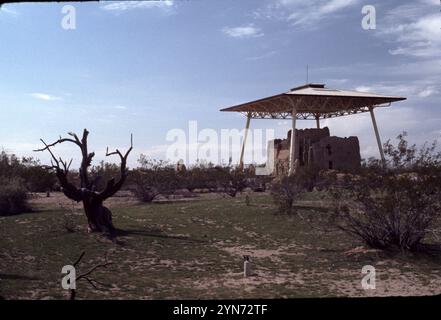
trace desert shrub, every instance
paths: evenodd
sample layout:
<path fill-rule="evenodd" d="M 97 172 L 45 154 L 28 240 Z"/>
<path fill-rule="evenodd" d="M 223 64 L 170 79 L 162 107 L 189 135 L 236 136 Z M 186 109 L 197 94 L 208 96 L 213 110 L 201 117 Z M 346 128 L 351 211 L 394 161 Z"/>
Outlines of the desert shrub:
<path fill-rule="evenodd" d="M 384 144 L 383 148 L 386 159 L 385 167 L 379 159 L 372 157 L 367 160 L 363 159 L 362 168 L 362 174 L 371 173 L 373 172 L 380 173 L 385 170 L 396 173 L 415 172 L 421 173 L 436 172 L 441 168 L 441 153 L 438 149 L 437 141 L 432 142 L 430 145 L 426 142 L 419 150 L 415 144 L 409 146 L 409 142 L 406 139 L 408 133 L 404 132 L 395 137 L 398 141 L 396 146 L 389 140 Z"/>
<path fill-rule="evenodd" d="M 20 177 L 22 168 L 21 165 L 20 160 L 13 154 L 8 154 L 3 149 L 0 153 L 0 177 L 11 178 L 16 177 Z"/>
<path fill-rule="evenodd" d="M 306 168 L 299 168 L 296 173 L 297 174 L 291 175 L 283 176 L 275 178 L 271 186 L 271 195 L 275 204 L 276 204 L 279 213 L 284 213 L 291 214 L 295 212 L 293 204 L 300 195 L 305 192 L 312 191 L 315 182 L 316 174 L 312 174 L 312 169 Z"/>
<path fill-rule="evenodd" d="M 230 170 L 229 169 L 228 181 L 227 194 L 231 196 L 231 197 L 235 197 L 238 193 L 243 191 L 247 186 L 247 178 L 248 172 L 244 172 L 241 168 L 237 167 Z"/>
<path fill-rule="evenodd" d="M 257 175 L 253 174 L 248 176 L 247 179 L 246 183 L 247 187 L 251 188 L 254 192 L 265 192 L 267 188 L 267 184 L 270 184 L 272 180 L 272 176 L 262 175 Z"/>
<path fill-rule="evenodd" d="M 294 175 L 290 176 L 284 176 L 277 178 L 273 183 L 271 187 L 271 195 L 275 204 L 276 204 L 279 213 L 285 213 L 289 214 L 294 213 L 293 206 L 294 202 L 303 191 L 300 184 L 299 185 L 298 178 Z"/>
<path fill-rule="evenodd" d="M 415 144 L 410 146 L 406 138 L 408 133 L 404 132 L 397 136 L 398 142 L 396 148 L 389 139 L 384 146 L 384 152 L 387 157 L 387 165 L 396 172 L 422 172 L 439 171 L 441 168 L 441 152 L 437 151 L 437 141 L 432 142 L 429 146 L 426 142 L 419 150 Z"/>
<path fill-rule="evenodd" d="M 27 194 L 26 189 L 23 185 L 22 181 L 16 178 L 8 179 L 10 178 L 0 178 L 0 216 L 16 214 L 24 212 L 28 210 L 27 201 Z"/>
<path fill-rule="evenodd" d="M 245 170 L 245 172 L 233 166 L 225 166 L 209 164 L 203 164 L 199 163 L 189 168 L 180 175 L 180 183 L 181 187 L 186 188 L 191 191 L 198 189 L 207 189 L 220 191 L 224 192 L 232 197 L 234 197 L 247 186 L 247 179 L 249 175 Z"/>
<path fill-rule="evenodd" d="M 440 164 L 441 154 L 436 152 L 436 143 L 429 147 L 425 145 L 418 151 L 415 145 L 409 146 L 405 138 L 406 134 L 398 135 L 398 143 L 396 147 L 388 141 L 383 148 L 387 157 L 387 166 L 383 167 L 378 161 L 370 161 L 364 166 L 364 170 L 356 179 L 350 178 L 342 185 L 330 189 L 334 200 L 335 216 L 337 224 L 341 229 L 361 239 L 368 245 L 375 248 L 386 249 L 395 247 L 405 250 L 417 250 L 427 235 L 441 215 L 441 168 Z"/>
<path fill-rule="evenodd" d="M 49 190 L 53 190 L 56 183 L 56 178 L 53 172 L 52 172 L 45 167 L 41 165 L 39 161 L 31 157 L 23 157 L 21 160 L 13 154 L 7 154 L 4 150 L 0 154 L 0 177 L 11 179 L 20 179 L 23 181 L 23 185 L 29 192 L 44 192 Z"/>
<path fill-rule="evenodd" d="M 240 192 L 242 192 L 247 186 L 247 180 L 248 172 L 243 170 L 239 167 L 223 167 L 219 169 L 220 175 L 217 182 L 227 195 L 234 197 Z"/>
<path fill-rule="evenodd" d="M 40 164 L 39 160 L 36 160 L 31 157 L 27 158 L 23 158 L 21 161 L 22 168 L 20 176 L 25 183 L 26 189 L 31 192 L 44 192 L 54 190 L 56 185 L 57 181 L 55 174 L 50 170 Z"/>
<path fill-rule="evenodd" d="M 143 202 L 150 202 L 157 198 L 160 195 L 171 195 L 175 190 L 181 186 L 181 178 L 178 172 L 176 172 L 173 166 L 162 160 L 153 160 L 148 158 L 144 155 L 141 155 L 138 161 L 140 164 L 140 168 L 131 171 L 132 191 L 139 200 Z"/>
<path fill-rule="evenodd" d="M 205 165 L 206 164 L 197 164 L 187 168 L 186 172 L 182 173 L 182 177 L 183 187 L 193 192 L 195 189 L 212 188 L 216 186 L 216 182 L 218 175 L 217 170 L 213 165 L 209 164 Z"/>
<path fill-rule="evenodd" d="M 190 191 L 197 189 L 206 189 L 212 191 L 223 192 L 233 198 L 247 186 L 247 182 L 250 176 L 249 172 L 243 171 L 238 168 L 231 166 L 214 165 L 209 163 L 198 163 L 181 171 L 177 171 L 174 166 L 165 161 L 159 160 L 154 160 L 142 155 L 138 161 L 140 165 L 139 168 L 132 170 L 129 177 L 131 188 L 137 198 L 144 202 L 151 202 L 160 195 L 168 195 L 172 194 L 178 189 L 182 189 L 186 188 Z"/>
<path fill-rule="evenodd" d="M 339 220 L 339 227 L 343 230 L 358 237 L 371 247 L 384 249 L 392 247 L 408 250 L 416 250 L 435 220 L 440 217 L 441 203 L 441 181 L 440 177 L 424 175 L 394 174 L 383 175 L 368 175 L 363 177 L 344 190 L 334 190 L 333 194 L 336 213 Z"/>

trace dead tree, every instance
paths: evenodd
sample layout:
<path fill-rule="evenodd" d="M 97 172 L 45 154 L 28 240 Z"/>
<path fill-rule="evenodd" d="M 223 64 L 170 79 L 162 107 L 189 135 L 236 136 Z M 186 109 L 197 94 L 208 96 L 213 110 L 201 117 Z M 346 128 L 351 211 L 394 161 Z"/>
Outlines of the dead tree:
<path fill-rule="evenodd" d="M 68 133 L 72 138 L 60 138 L 53 143 L 48 144 L 42 139 L 39 140 L 45 145 L 43 149 L 33 150 L 37 152 L 48 151 L 52 158 L 50 168 L 54 169 L 64 194 L 70 199 L 83 203 L 84 210 L 88 220 L 89 230 L 92 232 L 106 232 L 113 235 L 115 230 L 112 221 L 112 215 L 110 210 L 103 205 L 103 202 L 114 195 L 123 185 L 127 177 L 128 172 L 126 166 L 128 156 L 133 148 L 133 137 L 131 134 L 131 146 L 124 155 L 117 149 L 113 152 L 106 151 L 106 156 L 118 155 L 121 161 L 120 168 L 120 176 L 117 183 L 114 178 L 108 181 L 103 191 L 97 191 L 95 185 L 94 181 L 90 181 L 88 174 L 88 170 L 95 155 L 94 151 L 89 154 L 87 141 L 89 132 L 85 128 L 81 139 L 74 133 Z M 56 157 L 50 148 L 65 142 L 77 145 L 81 149 L 82 159 L 79 171 L 80 183 L 80 188 L 68 181 L 69 170 L 72 160 L 68 162 Z"/>
<path fill-rule="evenodd" d="M 101 268 L 105 268 L 113 263 L 107 261 L 107 255 L 105 259 L 106 262 L 101 264 L 96 265 L 93 267 L 88 271 L 82 274 L 81 274 L 75 278 L 76 283 L 81 280 L 86 280 L 94 289 L 99 290 L 98 285 L 104 286 L 104 284 L 91 277 L 92 273 L 98 269 Z M 82 253 L 73 265 L 76 269 L 78 266 L 85 254 L 84 250 Z M 76 296 L 76 289 L 70 289 L 70 294 L 69 299 L 71 300 L 75 300 Z"/>

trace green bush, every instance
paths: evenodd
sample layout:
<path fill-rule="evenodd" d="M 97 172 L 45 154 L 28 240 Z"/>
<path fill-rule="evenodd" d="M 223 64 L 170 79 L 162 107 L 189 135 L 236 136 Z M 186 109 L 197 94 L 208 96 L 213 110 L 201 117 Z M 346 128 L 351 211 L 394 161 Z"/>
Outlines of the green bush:
<path fill-rule="evenodd" d="M 210 177 L 208 173 L 209 169 L 202 166 L 197 165 L 189 168 L 184 172 L 182 173 L 183 187 L 188 189 L 190 191 L 194 191 L 195 189 L 199 189 L 208 188 L 210 181 Z"/>
<path fill-rule="evenodd" d="M 240 168 L 230 166 L 210 165 L 200 165 L 189 168 L 181 176 L 181 186 L 186 188 L 192 191 L 197 188 L 202 189 L 207 189 L 221 191 L 232 197 L 234 197 L 245 188 L 247 187 L 247 180 L 250 175 L 249 172 L 241 170 Z"/>
<path fill-rule="evenodd" d="M 423 146 L 419 151 L 415 145 L 409 146 L 404 133 L 398 136 L 398 143 L 395 148 L 389 141 L 385 144 L 384 149 L 387 160 L 385 168 L 377 161 L 370 160 L 364 167 L 361 174 L 356 177 L 347 177 L 347 181 L 339 186 L 334 186 L 329 189 L 334 200 L 335 216 L 337 224 L 341 229 L 364 241 L 368 246 L 381 249 L 398 248 L 402 250 L 418 250 L 429 232 L 434 230 L 436 223 L 441 217 L 441 153 L 437 152 L 435 142 L 431 147 Z"/>
<path fill-rule="evenodd" d="M 384 174 L 380 176 L 364 176 L 348 190 L 338 192 L 333 196 L 337 201 L 336 209 L 339 219 L 339 228 L 363 240 L 368 246 L 383 249 L 395 247 L 405 250 L 416 250 L 427 234 L 434 221 L 440 217 L 441 207 L 441 178 L 433 176 L 419 176 L 400 174 Z"/>
<path fill-rule="evenodd" d="M 210 163 L 206 164 L 202 163 L 199 163 L 190 167 L 184 172 L 180 174 L 181 180 L 181 187 L 186 188 L 191 191 L 198 189 L 213 189 L 224 188 L 228 184 L 228 180 L 229 168 L 227 167 L 216 165 L 216 166 Z"/>
<path fill-rule="evenodd" d="M 2 178 L 0 181 L 0 216 L 16 214 L 24 212 L 28 210 L 27 201 L 27 194 L 26 189 L 23 184 L 19 179 L 8 179 Z"/>
<path fill-rule="evenodd" d="M 295 201 L 302 193 L 312 191 L 317 179 L 318 173 L 312 168 L 300 167 L 295 174 L 291 175 L 278 177 L 273 180 L 271 187 L 271 195 L 275 204 L 276 204 L 279 213 L 285 213 L 290 214 L 295 213 L 294 206 L 293 207 Z"/>
<path fill-rule="evenodd" d="M 183 170 L 177 171 L 174 166 L 165 161 L 151 159 L 142 154 L 138 161 L 141 167 L 131 170 L 129 177 L 130 188 L 137 198 L 143 202 L 151 202 L 160 195 L 167 196 L 174 193 L 178 189 L 187 189 L 190 191 L 197 189 L 205 189 L 218 192 L 223 192 L 232 197 L 234 197 L 247 186 L 247 182 L 251 176 L 250 173 L 231 166 L 223 166 L 203 163 L 199 163 Z"/>
<path fill-rule="evenodd" d="M 221 185 L 225 191 L 225 193 L 234 198 L 238 193 L 243 191 L 247 186 L 247 178 L 248 172 L 244 171 L 238 167 L 234 168 L 230 168 L 226 167 L 224 171 L 224 177 L 221 181 Z"/>
<path fill-rule="evenodd" d="M 55 174 L 50 170 L 40 165 L 39 161 L 34 160 L 31 158 L 23 158 L 21 162 L 22 168 L 20 176 L 23 181 L 25 181 L 25 186 L 28 191 L 33 192 L 43 192 L 50 191 L 54 190 L 56 185 L 57 181 Z"/>
<path fill-rule="evenodd" d="M 40 164 L 40 162 L 31 157 L 19 159 L 13 154 L 8 154 L 4 151 L 0 151 L 0 177 L 10 179 L 21 179 L 25 188 L 31 192 L 45 192 L 54 189 L 56 182 L 55 174 Z"/>
<path fill-rule="evenodd" d="M 132 184 L 131 190 L 139 200 L 143 202 L 150 202 L 157 198 L 160 195 L 170 195 L 181 186 L 181 180 L 180 175 L 171 165 L 164 161 L 149 159 L 145 155 L 141 155 L 139 161 L 141 167 L 131 171 L 131 175 L 130 179 Z"/>

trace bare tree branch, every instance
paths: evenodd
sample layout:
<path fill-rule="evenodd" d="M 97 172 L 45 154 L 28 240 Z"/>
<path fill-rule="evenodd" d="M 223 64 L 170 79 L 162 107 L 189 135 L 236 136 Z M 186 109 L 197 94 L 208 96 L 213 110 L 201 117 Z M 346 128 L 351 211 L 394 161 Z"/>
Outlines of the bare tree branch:
<path fill-rule="evenodd" d="M 83 274 L 82 274 L 75 279 L 79 280 L 83 278 L 87 278 L 86 277 L 91 274 L 96 270 L 100 268 L 104 268 L 113 264 L 110 262 L 105 262 L 107 263 L 100 264 L 95 266 L 87 272 Z"/>
<path fill-rule="evenodd" d="M 108 181 L 105 188 L 99 195 L 102 200 L 104 200 L 112 196 L 121 188 L 127 177 L 127 171 L 126 167 L 127 163 L 127 159 L 129 155 L 133 148 L 133 134 L 131 134 L 131 142 L 130 147 L 124 155 L 117 149 L 113 152 L 109 152 L 108 146 L 106 152 L 106 156 L 117 155 L 119 156 L 121 161 L 120 168 L 120 177 L 119 181 L 115 183 L 115 179 L 114 178 Z"/>
<path fill-rule="evenodd" d="M 76 261 L 77 262 L 74 262 L 73 266 L 75 267 L 79 264 L 81 260 L 84 256 L 85 255 L 85 251 L 83 251 L 79 257 Z"/>
<path fill-rule="evenodd" d="M 95 284 L 98 284 L 102 286 L 106 285 L 90 277 L 89 276 L 95 271 L 100 268 L 104 268 L 112 264 L 111 262 L 107 262 L 107 254 L 105 257 L 105 263 L 102 263 L 97 265 L 93 267 L 88 271 L 78 276 L 74 279 L 78 282 L 82 279 L 86 280 L 95 290 L 100 290 L 100 288 Z M 73 265 L 75 268 L 78 266 L 85 254 L 84 250 L 79 257 L 77 259 Z M 74 300 L 76 296 L 76 289 L 71 289 L 70 292 L 70 300 Z"/>

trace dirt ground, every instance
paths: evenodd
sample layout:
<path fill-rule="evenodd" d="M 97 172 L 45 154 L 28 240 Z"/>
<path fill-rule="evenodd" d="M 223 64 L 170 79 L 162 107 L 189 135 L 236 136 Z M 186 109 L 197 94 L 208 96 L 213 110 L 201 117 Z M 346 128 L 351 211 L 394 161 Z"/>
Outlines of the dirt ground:
<path fill-rule="evenodd" d="M 119 231 L 116 242 L 99 235 L 87 233 L 86 222 L 80 204 L 74 204 L 59 193 L 54 193 L 48 198 L 43 194 L 35 195 L 30 202 L 35 212 L 14 216 L 0 217 L 0 295 L 8 299 L 65 299 L 68 293 L 60 287 L 62 265 L 71 264 L 84 250 L 87 254 L 79 267 L 82 272 L 107 259 L 112 265 L 96 272 L 93 276 L 102 284 L 97 291 L 86 282 L 78 283 L 78 299 L 213 299 L 327 297 L 414 296 L 441 294 L 440 254 L 385 252 L 367 248 L 356 239 L 350 237 L 330 223 L 326 203 L 318 197 L 310 196 L 296 203 L 299 214 L 290 216 L 278 214 L 268 194 L 250 193 L 251 205 L 246 204 L 245 195 L 231 198 L 218 194 L 202 194 L 189 200 L 162 201 L 151 204 L 141 204 L 128 193 L 121 193 L 106 204 L 112 209 L 115 224 Z M 364 276 L 361 268 L 366 265 L 374 266 L 376 273 L 376 288 L 368 290 L 362 288 L 361 282 Z M 243 275 L 243 255 L 250 256 L 253 274 L 246 279 Z"/>

